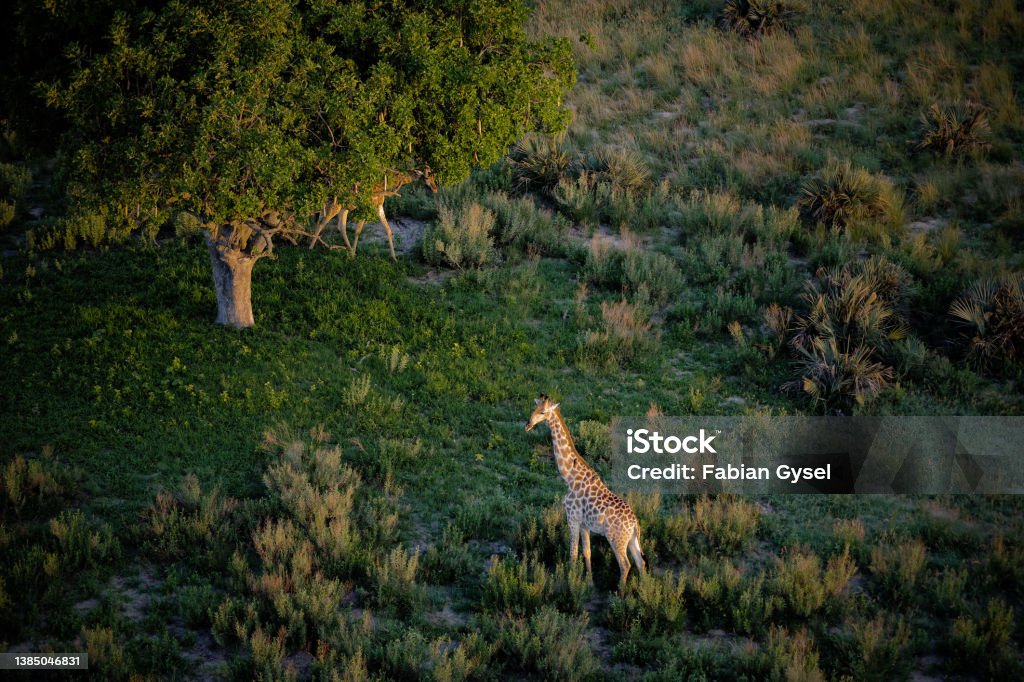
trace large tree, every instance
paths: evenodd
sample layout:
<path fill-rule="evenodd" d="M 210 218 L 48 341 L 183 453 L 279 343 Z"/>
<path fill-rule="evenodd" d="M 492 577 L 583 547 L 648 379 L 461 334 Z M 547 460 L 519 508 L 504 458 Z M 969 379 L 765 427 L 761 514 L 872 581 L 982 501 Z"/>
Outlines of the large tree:
<path fill-rule="evenodd" d="M 520 0 L 370 0 L 347 2 L 328 0 L 231 0 L 217 3 L 177 0 L 170 2 L 129 4 L 111 16 L 104 40 L 88 46 L 72 43 L 66 49 L 66 67 L 42 87 L 48 104 L 63 114 L 61 144 L 74 220 L 82 220 L 112 239 L 155 229 L 173 219 L 179 227 L 201 230 L 209 248 L 218 303 L 218 322 L 244 328 L 253 324 L 250 287 L 253 264 L 272 252 L 274 239 L 302 233 L 311 216 L 326 220 L 342 207 L 367 207 L 374 187 L 389 172 L 429 167 L 442 183 L 461 182 L 473 167 L 494 164 L 520 135 L 533 130 L 553 132 L 566 124 L 562 96 L 573 83 L 574 71 L 568 46 L 560 41 L 529 41 L 522 26 L 529 12 Z M 52 3 L 59 19 L 62 4 Z"/>

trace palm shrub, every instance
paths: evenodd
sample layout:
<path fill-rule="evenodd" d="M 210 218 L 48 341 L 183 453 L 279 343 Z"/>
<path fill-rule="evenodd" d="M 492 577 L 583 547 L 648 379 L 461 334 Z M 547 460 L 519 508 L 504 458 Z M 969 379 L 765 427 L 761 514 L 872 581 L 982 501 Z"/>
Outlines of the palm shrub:
<path fill-rule="evenodd" d="M 820 223 L 831 229 L 844 229 L 857 223 L 868 222 L 886 222 L 891 224 L 902 220 L 902 199 L 888 180 L 873 174 L 861 167 L 854 167 L 849 160 L 839 161 L 831 159 L 822 170 L 803 185 L 801 198 L 796 203 L 804 217 L 814 224 Z"/>
<path fill-rule="evenodd" d="M 990 145 L 986 139 L 990 130 L 986 110 L 969 102 L 956 101 L 946 107 L 934 102 L 921 116 L 921 138 L 916 148 L 920 150 L 926 150 L 949 157 L 961 156 L 986 150 Z"/>
<path fill-rule="evenodd" d="M 639 151 L 633 148 L 613 147 L 600 147 L 588 161 L 587 165 L 597 183 L 606 182 L 613 192 L 621 192 L 632 196 L 649 187 L 650 177 L 650 172 L 645 161 Z"/>
<path fill-rule="evenodd" d="M 851 263 L 838 268 L 819 269 L 815 277 L 807 282 L 801 298 L 806 310 L 793 323 L 789 344 L 796 356 L 798 378 L 784 385 L 788 390 L 800 390 L 827 407 L 834 408 L 854 403 L 862 405 L 874 398 L 893 378 L 893 369 L 882 361 L 889 355 L 892 343 L 906 337 L 907 326 L 899 312 L 908 294 L 911 279 L 901 267 L 879 256 L 867 261 Z"/>
<path fill-rule="evenodd" d="M 949 312 L 956 322 L 965 328 L 971 336 L 967 346 L 968 359 L 983 367 L 996 363 L 1012 363 L 1020 360 L 1024 354 L 1024 273 L 1003 273 L 998 277 L 979 280 L 951 305 Z"/>
<path fill-rule="evenodd" d="M 727 0 L 724 4 L 721 14 L 720 24 L 723 29 L 732 31 L 748 39 L 754 39 L 781 30 L 789 30 L 789 22 L 794 15 L 794 11 L 778 0 Z"/>
<path fill-rule="evenodd" d="M 517 188 L 521 191 L 539 191 L 550 194 L 563 178 L 571 175 L 578 165 L 577 155 L 566 142 L 565 135 L 547 136 L 532 134 L 524 137 L 518 141 L 509 154 L 508 161 L 512 168 Z"/>

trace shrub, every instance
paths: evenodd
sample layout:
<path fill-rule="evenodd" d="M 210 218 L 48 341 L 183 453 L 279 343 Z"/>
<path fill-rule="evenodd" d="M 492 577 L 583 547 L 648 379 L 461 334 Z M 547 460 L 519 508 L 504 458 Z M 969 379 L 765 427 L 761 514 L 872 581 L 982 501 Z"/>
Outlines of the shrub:
<path fill-rule="evenodd" d="M 374 563 L 375 593 L 375 601 L 378 606 L 390 608 L 401 618 L 407 618 L 421 609 L 425 601 L 425 592 L 422 587 L 416 583 L 416 573 L 419 560 L 419 552 L 407 553 L 402 547 L 396 547 L 384 558 L 377 558 Z"/>
<path fill-rule="evenodd" d="M 694 528 L 704 535 L 710 547 L 727 552 L 735 552 L 742 548 L 755 536 L 760 518 L 760 511 L 756 504 L 732 495 L 719 495 L 713 498 L 703 494 L 695 503 L 693 509 Z"/>
<path fill-rule="evenodd" d="M 21 206 L 25 195 L 31 185 L 32 177 L 29 170 L 21 166 L 12 163 L 0 162 L 0 228 L 5 227 L 12 222 L 18 213 L 25 211 Z"/>
<path fill-rule="evenodd" d="M 586 679 L 597 672 L 599 664 L 590 647 L 585 632 L 588 619 L 586 614 L 576 617 L 566 615 L 549 606 L 545 606 L 529 618 L 507 619 L 503 621 L 499 640 L 502 650 L 523 670 L 539 674 L 542 678 L 556 680 L 577 680 Z"/>
<path fill-rule="evenodd" d="M 786 31 L 790 29 L 789 23 L 794 15 L 794 11 L 778 0 L 726 0 L 721 13 L 720 25 L 726 30 L 730 30 L 748 39 L 753 39 L 779 31 Z"/>
<path fill-rule="evenodd" d="M 531 615 L 547 602 L 551 594 L 553 586 L 551 578 L 543 564 L 535 557 L 528 556 L 525 560 L 518 561 L 508 558 L 501 560 L 493 555 L 483 593 L 483 604 L 486 609 L 497 612 L 518 615 Z"/>
<path fill-rule="evenodd" d="M 797 202 L 797 206 L 812 223 L 820 223 L 831 229 L 843 229 L 860 222 L 885 222 L 891 227 L 902 227 L 902 200 L 889 181 L 874 175 L 862 168 L 853 166 L 849 160 L 841 161 L 831 160 L 817 175 L 806 182 L 802 189 L 802 196 Z"/>
<path fill-rule="evenodd" d="M 852 401 L 861 406 L 871 401 L 890 383 L 893 377 L 892 368 L 872 360 L 874 349 L 863 346 L 840 348 L 836 339 L 818 339 L 813 340 L 808 346 L 802 346 L 797 349 L 799 356 L 795 364 L 796 371 L 800 378 L 782 385 L 784 390 L 801 390 L 816 402 L 831 408 L 848 405 Z"/>
<path fill-rule="evenodd" d="M 492 193 L 484 200 L 486 204 L 496 215 L 496 226 L 494 230 L 494 237 L 497 245 L 507 250 L 553 256 L 565 255 L 568 224 L 563 218 L 554 215 L 548 210 L 538 209 L 532 198 L 528 197 L 509 198 L 505 193 Z"/>
<path fill-rule="evenodd" d="M 998 599 L 988 601 L 986 614 L 978 619 L 963 617 L 957 618 L 953 623 L 951 636 L 952 656 L 955 667 L 961 671 L 977 673 L 979 666 L 993 679 L 1009 679 L 1020 675 L 1023 667 L 1017 659 L 1010 643 L 1014 630 L 1014 614 L 1011 608 Z"/>
<path fill-rule="evenodd" d="M 469 577 L 474 573 L 477 567 L 476 559 L 470 551 L 469 547 L 464 540 L 463 534 L 453 526 L 447 526 L 442 533 L 442 537 L 439 542 L 430 546 L 424 555 L 422 564 L 424 576 L 427 580 L 435 584 L 449 584 L 457 582 Z"/>
<path fill-rule="evenodd" d="M 605 368 L 627 366 L 652 353 L 657 346 L 658 338 L 652 331 L 652 325 L 646 312 L 642 307 L 623 299 L 616 302 L 601 302 L 601 319 L 597 328 L 582 333 L 579 339 L 579 357 L 583 363 Z"/>
<path fill-rule="evenodd" d="M 184 477 L 180 492 L 176 495 L 166 492 L 160 492 L 145 513 L 148 539 L 147 546 L 155 556 L 166 558 L 183 558 L 194 555 L 200 548 L 227 550 L 231 547 L 231 515 L 237 507 L 237 502 L 229 497 L 221 497 L 216 489 L 204 494 L 199 481 L 194 475 L 189 474 Z"/>
<path fill-rule="evenodd" d="M 2 485 L 0 485 L 0 510 L 7 512 L 12 511 L 19 517 L 27 504 L 32 503 L 31 507 L 41 507 L 51 499 L 63 495 L 64 487 L 58 480 L 59 470 L 53 466 L 52 451 L 47 448 L 42 459 L 26 459 L 19 454 L 4 465 L 2 471 Z"/>
<path fill-rule="evenodd" d="M 627 247 L 622 250 L 595 236 L 591 242 L 582 271 L 582 276 L 591 283 L 609 288 L 620 290 L 643 303 L 649 302 L 660 307 L 676 296 L 683 286 L 683 276 L 679 267 L 671 257 L 655 252 L 649 252 L 627 240 Z"/>
<path fill-rule="evenodd" d="M 906 600 L 911 598 L 915 593 L 917 586 L 923 575 L 927 560 L 927 549 L 922 541 L 914 539 L 894 545 L 889 543 L 874 547 L 871 552 L 870 568 L 882 590 L 889 595 Z"/>
<path fill-rule="evenodd" d="M 552 192 L 562 179 L 574 170 L 578 163 L 576 155 L 567 144 L 565 135 L 552 136 L 543 136 L 532 134 L 524 137 L 512 148 L 508 158 L 513 170 L 517 188 L 522 191 L 540 191 L 548 193 Z"/>
<path fill-rule="evenodd" d="M 453 267 L 461 270 L 468 268 L 480 267 L 493 257 L 494 246 L 490 234 L 496 223 L 495 213 L 476 202 L 464 203 L 457 212 L 445 205 L 439 208 L 437 221 L 424 233 L 422 245 L 424 257 L 429 264 Z"/>
<path fill-rule="evenodd" d="M 764 655 L 772 672 L 771 679 L 784 679 L 788 682 L 824 682 L 825 678 L 819 666 L 820 657 L 809 634 L 804 629 L 791 633 L 784 627 L 774 625 L 770 630 L 764 649 Z"/>
<path fill-rule="evenodd" d="M 610 461 L 612 454 L 612 445 L 611 434 L 609 426 L 601 422 L 590 420 L 582 420 L 577 427 L 576 445 L 580 448 L 583 455 L 591 462 L 602 461 Z"/>
<path fill-rule="evenodd" d="M 787 552 L 782 558 L 776 559 L 775 573 L 771 583 L 771 588 L 783 601 L 787 609 L 797 616 L 806 618 L 824 607 L 829 600 L 835 601 L 844 594 L 849 583 L 856 571 L 854 564 L 846 553 L 831 558 L 823 571 L 820 559 L 815 553 L 801 548 L 797 548 Z"/>
<path fill-rule="evenodd" d="M 977 282 L 950 306 L 950 315 L 972 335 L 967 345 L 968 359 L 982 367 L 989 367 L 994 363 L 1014 363 L 1024 358 L 1024 273 L 1004 273 L 997 278 L 984 279 Z"/>
<path fill-rule="evenodd" d="M 530 514 L 517 531 L 515 544 L 522 555 L 533 554 L 546 564 L 553 564 L 567 557 L 568 533 L 564 510 L 561 503 L 555 503 L 544 508 L 539 515 Z"/>
<path fill-rule="evenodd" d="M 873 680 L 882 681 L 901 678 L 907 674 L 910 664 L 907 658 L 911 640 L 911 629 L 901 618 L 896 621 L 895 625 L 887 624 L 885 617 L 881 613 L 871 620 L 852 623 L 850 627 L 849 654 L 850 666 L 854 679 L 869 681 Z"/>
<path fill-rule="evenodd" d="M 640 295 L 642 288 L 647 290 L 651 303 L 659 307 L 663 306 L 676 296 L 683 286 L 683 275 L 675 261 L 670 257 L 663 254 L 632 249 L 626 251 L 623 262 L 623 280 L 629 291 Z"/>
<path fill-rule="evenodd" d="M 921 139 L 917 146 L 918 150 L 926 150 L 949 157 L 965 155 L 986 150 L 991 146 L 986 139 L 989 132 L 989 126 L 986 111 L 981 107 L 961 101 L 957 101 L 946 107 L 935 103 L 926 111 L 921 114 Z"/>
<path fill-rule="evenodd" d="M 97 530 L 92 527 L 80 510 L 62 512 L 57 518 L 51 519 L 49 525 L 51 533 L 57 541 L 60 551 L 59 556 L 64 569 L 71 572 L 96 567 L 119 552 L 119 545 L 110 527 L 105 524 Z"/>
<path fill-rule="evenodd" d="M 638 581 L 631 583 L 625 595 L 612 595 L 608 612 L 608 621 L 611 628 L 624 632 L 637 628 L 642 632 L 652 635 L 681 631 L 685 622 L 685 613 L 684 604 L 685 582 L 682 576 L 676 577 L 670 570 L 658 575 L 648 573 L 640 577 Z"/>

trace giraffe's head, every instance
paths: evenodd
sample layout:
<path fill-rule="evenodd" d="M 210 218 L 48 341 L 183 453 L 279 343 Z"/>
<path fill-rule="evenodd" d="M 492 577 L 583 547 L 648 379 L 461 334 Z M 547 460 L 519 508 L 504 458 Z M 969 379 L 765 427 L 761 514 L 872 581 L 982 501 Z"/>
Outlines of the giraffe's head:
<path fill-rule="evenodd" d="M 425 165 L 423 170 L 414 170 L 413 173 L 415 177 L 423 179 L 430 190 L 434 193 L 438 192 L 438 186 L 435 175 L 429 165 Z"/>
<path fill-rule="evenodd" d="M 530 431 L 537 425 L 547 420 L 554 415 L 560 403 L 555 403 L 542 393 L 535 401 L 535 408 L 525 426 L 525 431 Z"/>

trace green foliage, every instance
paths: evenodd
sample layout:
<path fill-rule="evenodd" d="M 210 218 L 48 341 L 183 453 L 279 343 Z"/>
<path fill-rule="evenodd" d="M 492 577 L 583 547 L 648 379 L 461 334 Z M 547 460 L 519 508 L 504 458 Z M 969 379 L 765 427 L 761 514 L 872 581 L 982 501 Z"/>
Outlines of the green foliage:
<path fill-rule="evenodd" d="M 986 139 L 990 129 L 985 109 L 962 101 L 957 101 L 945 107 L 935 102 L 926 112 L 921 114 L 922 129 L 917 149 L 926 150 L 948 157 L 963 156 L 984 151 L 992 145 Z"/>
<path fill-rule="evenodd" d="M 999 277 L 979 280 L 950 306 L 949 314 L 972 336 L 967 343 L 967 355 L 971 361 L 982 367 L 989 367 L 1002 363 L 1010 364 L 1019 361 L 1024 355 L 1024 273 L 1003 273 Z"/>
<path fill-rule="evenodd" d="M 425 232 L 423 239 L 423 254 L 428 263 L 461 269 L 482 267 L 488 260 L 493 259 L 494 245 L 490 234 L 496 223 L 495 213 L 480 204 L 473 202 L 461 206 L 457 213 L 445 205 L 439 209 L 437 222 Z"/>
<path fill-rule="evenodd" d="M 49 528 L 57 543 L 61 569 L 70 572 L 97 567 L 119 553 L 120 547 L 109 525 L 104 525 L 95 531 L 81 511 L 63 511 L 57 518 L 50 519 Z"/>

